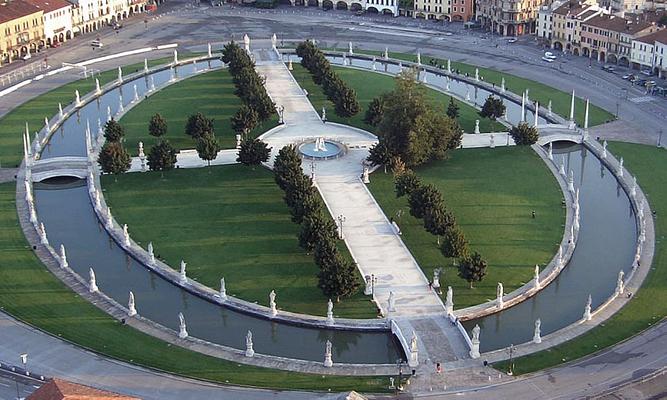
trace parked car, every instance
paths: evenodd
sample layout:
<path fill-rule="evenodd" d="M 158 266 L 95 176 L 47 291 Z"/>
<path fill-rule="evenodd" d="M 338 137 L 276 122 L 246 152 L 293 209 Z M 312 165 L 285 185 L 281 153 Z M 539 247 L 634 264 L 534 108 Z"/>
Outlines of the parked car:
<path fill-rule="evenodd" d="M 517 38 L 510 38 L 509 40 L 508 38 L 508 43 L 513 43 L 517 42 Z"/>
<path fill-rule="evenodd" d="M 20 58 L 24 61 L 27 61 L 31 59 L 32 57 L 29 51 L 28 53 L 27 53 L 23 56 Z"/>
<path fill-rule="evenodd" d="M 626 74 L 622 76 L 622 79 L 632 81 L 634 77 L 634 75 L 632 74 Z"/>
<path fill-rule="evenodd" d="M 653 76 L 652 71 L 648 70 L 642 70 L 640 73 L 647 76 Z"/>
<path fill-rule="evenodd" d="M 550 52 L 545 52 L 544 55 L 544 57 L 554 60 L 558 59 L 557 58 L 557 56 Z"/>
<path fill-rule="evenodd" d="M 637 79 L 633 81 L 634 86 L 635 85 L 644 86 L 646 84 L 647 80 L 645 79 Z"/>
<path fill-rule="evenodd" d="M 546 62 L 551 63 L 555 60 L 554 59 L 544 56 L 543 55 L 542 60 Z"/>
<path fill-rule="evenodd" d="M 103 47 L 103 43 L 98 39 L 91 41 L 91 46 L 94 48 L 101 48 Z"/>

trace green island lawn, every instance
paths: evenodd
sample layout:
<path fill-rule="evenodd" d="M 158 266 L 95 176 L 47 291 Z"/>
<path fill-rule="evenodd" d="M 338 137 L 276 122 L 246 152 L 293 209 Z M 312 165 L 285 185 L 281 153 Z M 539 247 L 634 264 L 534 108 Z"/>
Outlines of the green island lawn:
<path fill-rule="evenodd" d="M 0 184 L 0 286 L 0 304 L 2 310 L 27 323 L 61 338 L 110 357 L 155 369 L 190 377 L 223 383 L 283 389 L 326 390 L 330 387 L 332 391 L 355 390 L 377 392 L 386 391 L 387 377 L 338 377 L 286 372 L 244 365 L 207 356 L 168 344 L 120 323 L 74 293 L 48 271 L 34 254 L 25 239 L 17 218 L 15 203 L 15 182 Z"/>
<path fill-rule="evenodd" d="M 148 126 L 151 116 L 158 112 L 167 120 L 168 132 L 165 137 L 178 150 L 195 148 L 196 144 L 192 138 L 184 133 L 185 124 L 189 115 L 199 112 L 214 120 L 214 129 L 222 148 L 234 148 L 236 144 L 235 133 L 232 129 L 230 119 L 236 112 L 241 104 L 240 100 L 234 93 L 235 89 L 231 75 L 227 69 L 223 69 L 195 76 L 174 84 L 161 90 L 136 106 L 123 116 L 120 121 L 126 130 L 126 145 L 128 149 L 137 149 L 140 140 L 148 147 L 158 140 L 148 134 Z M 278 117 L 275 113 L 271 118 L 255 128 L 249 135 L 253 138 L 276 126 L 278 122 Z"/>
<path fill-rule="evenodd" d="M 342 118 L 337 116 L 334 111 L 334 105 L 326 97 L 321 87 L 314 83 L 309 72 L 299 64 L 294 63 L 292 74 L 302 88 L 306 89 L 309 94 L 309 99 L 318 112 L 325 106 L 327 110 L 327 119 L 331 121 L 349 125 L 372 132 L 376 129 L 362 122 L 366 111 L 372 99 L 395 88 L 394 78 L 384 74 L 343 67 L 333 67 L 337 74 L 356 91 L 357 97 L 360 104 L 360 113 L 350 118 Z M 480 119 L 480 131 L 484 132 L 508 130 L 501 123 L 480 117 L 474 108 L 456 100 L 460 108 L 459 122 L 465 132 L 473 133 L 476 119 Z M 444 113 L 451 97 L 430 88 L 426 88 L 427 98 L 439 109 Z"/>
<path fill-rule="evenodd" d="M 539 101 L 541 105 L 545 107 L 551 99 L 553 112 L 565 118 L 569 118 L 571 94 L 533 80 L 523 78 L 491 69 L 460 62 L 452 61 L 450 66 L 454 70 L 459 70 L 461 74 L 467 74 L 474 77 L 476 67 L 479 69 L 479 74 L 485 81 L 500 86 L 504 76 L 506 89 L 511 92 L 519 94 L 528 89 L 530 99 Z M 598 106 L 591 104 L 589 112 L 589 126 L 596 126 L 614 120 L 614 115 Z M 575 118 L 578 124 L 583 126 L 585 115 L 585 100 L 577 97 L 575 101 Z M 416 55 L 398 52 L 389 52 L 389 57 L 401 60 L 416 62 Z M 422 54 L 421 59 L 423 64 L 428 65 L 431 60 L 446 67 L 447 60 Z M 382 56 L 385 52 L 358 49 L 356 53 L 369 55 Z"/>
<path fill-rule="evenodd" d="M 453 286 L 454 302 L 457 309 L 495 299 L 497 282 L 503 282 L 506 294 L 531 280 L 536 263 L 543 268 L 555 255 L 563 235 L 565 212 L 561 203 L 563 196 L 555 178 L 538 155 L 530 147 L 519 146 L 490 149 L 458 149 L 451 151 L 449 159 L 429 163 L 414 170 L 424 182 L 436 185 L 443 195 L 446 205 L 455 215 L 470 244 L 471 250 L 479 252 L 488 262 L 487 275 L 470 290 L 468 283 L 458 277 L 452 259 L 447 259 L 440 253 L 435 237 L 423 229 L 423 221 L 410 216 L 406 197 L 396 199 L 392 173 L 385 174 L 381 168 L 372 174 L 369 188 L 387 216 L 393 217 L 401 228 L 403 240 L 426 275 L 430 280 L 436 267 L 445 267 L 441 280 L 442 286 Z M 531 219 L 531 210 L 536 210 L 537 218 Z M 400 209 L 403 215 L 396 216 Z"/>
<path fill-rule="evenodd" d="M 50 118 L 58 113 L 58 103 L 62 103 L 63 108 L 74 101 L 76 89 L 83 96 L 95 89 L 95 78 L 99 79 L 101 86 L 117 79 L 117 69 L 102 72 L 97 75 L 65 84 L 26 102 L 15 108 L 4 116 L 0 125 L 0 164 L 4 167 L 15 167 L 19 165 L 23 157 L 22 140 L 21 133 L 25 131 L 25 124 L 27 121 L 32 135 L 43 128 L 45 116 Z M 143 62 L 124 66 L 122 70 L 125 76 L 143 69 Z M 150 67 L 171 62 L 173 58 L 162 58 L 147 61 Z M 182 59 L 193 55 L 187 54 L 182 54 Z"/>
<path fill-rule="evenodd" d="M 611 142 L 608 148 L 616 157 L 622 156 L 629 171 L 638 178 L 638 182 L 648 199 L 652 209 L 659 216 L 655 219 L 656 237 L 656 245 L 652 267 L 640 290 L 633 295 L 633 299 L 628 304 L 605 323 L 570 341 L 540 352 L 513 360 L 515 374 L 523 374 L 539 370 L 577 359 L 609 347 L 638 333 L 658 323 L 667 316 L 667 257 L 667 246 L 663 244 L 667 230 L 667 222 L 664 217 L 667 213 L 667 151 L 652 146 L 615 142 Z M 507 371 L 509 362 L 495 363 L 494 368 Z"/>
<path fill-rule="evenodd" d="M 181 258 L 188 263 L 188 275 L 203 284 L 218 290 L 220 278 L 224 277 L 228 294 L 267 306 L 269 291 L 276 290 L 280 308 L 288 311 L 325 316 L 327 299 L 317 286 L 317 267 L 311 255 L 305 253 L 298 245 L 299 226 L 291 221 L 289 211 L 283 200 L 283 193 L 275 183 L 272 172 L 262 167 L 253 169 L 240 165 L 231 165 L 196 169 L 176 169 L 164 174 L 163 180 L 158 173 L 126 174 L 119 176 L 116 182 L 112 176 L 102 176 L 105 199 L 114 211 L 115 218 L 120 222 L 141 221 L 130 224 L 132 237 L 145 248 L 151 240 L 157 254 L 172 268 L 178 268 Z M 361 291 L 335 305 L 335 315 L 352 318 L 376 318 L 376 308 Z M 347 255 L 345 244 L 340 242 L 340 249 Z"/>

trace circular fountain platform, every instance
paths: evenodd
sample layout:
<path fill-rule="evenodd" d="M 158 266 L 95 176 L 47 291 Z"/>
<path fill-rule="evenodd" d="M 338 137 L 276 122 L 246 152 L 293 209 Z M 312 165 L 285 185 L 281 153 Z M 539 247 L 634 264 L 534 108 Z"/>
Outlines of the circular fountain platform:
<path fill-rule="evenodd" d="M 306 159 L 321 160 L 333 159 L 344 155 L 345 146 L 342 144 L 320 138 L 315 140 L 305 142 L 298 146 L 299 151 Z"/>

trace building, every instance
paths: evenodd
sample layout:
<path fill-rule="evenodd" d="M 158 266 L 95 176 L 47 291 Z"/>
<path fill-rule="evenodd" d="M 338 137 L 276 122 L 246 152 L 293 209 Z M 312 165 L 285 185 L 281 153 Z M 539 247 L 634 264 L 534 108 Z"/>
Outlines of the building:
<path fill-rule="evenodd" d="M 62 43 L 73 37 L 72 16 L 72 4 L 64 0 L 26 0 L 26 1 L 43 10 L 44 32 L 45 40 L 47 46 L 53 46 L 58 43 Z"/>
<path fill-rule="evenodd" d="M 536 31 L 537 38 L 542 42 L 550 43 L 552 38 L 553 11 L 562 5 L 562 1 L 554 1 L 553 3 L 546 5 L 541 6 L 538 12 Z"/>
<path fill-rule="evenodd" d="M 454 21 L 467 22 L 474 18 L 474 0 L 414 0 L 414 10 L 412 14 L 416 18 L 422 18 L 432 20 Z"/>
<path fill-rule="evenodd" d="M 116 400 L 141 400 L 134 397 L 126 396 L 111 392 L 97 389 L 87 386 L 77 384 L 60 379 L 54 378 L 44 384 L 29 396 L 25 400 Z"/>
<path fill-rule="evenodd" d="M 661 30 L 656 32 L 638 37 L 632 43 L 631 57 L 630 60 L 633 68 L 637 69 L 646 70 L 663 77 L 667 68 L 667 30 Z"/>
<path fill-rule="evenodd" d="M 23 0 L 15 0 L 9 1 L 5 0 L 0 2 L 0 63 L 6 63 L 25 56 L 29 53 L 33 54 L 45 46 L 43 10 Z"/>
<path fill-rule="evenodd" d="M 551 44 L 553 49 L 576 55 L 580 55 L 581 51 L 581 28 L 582 24 L 599 15 L 603 14 L 605 11 L 599 6 L 595 0 L 585 0 L 581 1 L 567 1 L 552 11 Z"/>
<path fill-rule="evenodd" d="M 598 15 L 585 22 L 582 23 L 581 34 L 581 55 L 602 62 L 606 62 L 617 64 L 620 57 L 627 57 L 627 51 L 623 49 L 627 44 L 627 40 L 631 40 L 637 37 L 656 32 L 659 28 L 655 23 L 633 18 L 625 18 L 613 15 Z M 624 34 L 624 43 L 621 43 L 621 35 Z"/>
<path fill-rule="evenodd" d="M 483 27 L 495 33 L 506 36 L 515 36 L 527 34 L 532 34 L 536 32 L 537 14 L 541 6 L 548 2 L 547 0 L 476 0 L 476 19 Z"/>

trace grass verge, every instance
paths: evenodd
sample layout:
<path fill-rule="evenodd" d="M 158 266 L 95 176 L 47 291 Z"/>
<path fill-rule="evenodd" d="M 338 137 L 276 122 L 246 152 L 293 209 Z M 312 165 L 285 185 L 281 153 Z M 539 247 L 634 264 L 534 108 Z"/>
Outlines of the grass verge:
<path fill-rule="evenodd" d="M 207 356 L 168 344 L 120 323 L 74 293 L 48 271 L 34 254 L 25 239 L 17 218 L 15 204 L 15 183 L 0 184 L 0 286 L 0 305 L 4 311 L 28 323 L 52 334 L 104 355 L 131 363 L 180 375 L 223 383 L 282 389 L 325 390 L 339 391 L 356 390 L 375 392 L 386 391 L 387 377 L 336 377 L 280 371 L 244 365 Z"/>
<path fill-rule="evenodd" d="M 331 121 L 345 124 L 366 130 L 374 133 L 376 129 L 363 122 L 364 115 L 372 99 L 395 88 L 394 78 L 380 73 L 341 67 L 333 67 L 339 77 L 355 90 L 360 106 L 360 113 L 350 118 L 340 118 L 334 112 L 334 104 L 328 100 L 321 87 L 314 83 L 309 72 L 299 64 L 294 63 L 292 74 L 302 88 L 306 89 L 309 94 L 309 99 L 319 114 L 324 105 L 327 110 L 327 119 Z M 474 132 L 475 120 L 480 119 L 480 132 L 501 131 L 507 130 L 502 124 L 479 116 L 477 110 L 466 104 L 455 100 L 460 108 L 459 122 L 464 131 L 470 133 Z M 427 97 L 435 107 L 444 113 L 449 102 L 450 96 L 426 87 Z"/>
<path fill-rule="evenodd" d="M 161 90 L 140 103 L 121 118 L 120 122 L 126 129 L 126 146 L 130 149 L 137 149 L 139 140 L 146 145 L 157 142 L 156 138 L 148 135 L 148 126 L 151 116 L 158 112 L 167 120 L 168 132 L 165 137 L 178 150 L 195 148 L 196 142 L 189 136 L 184 133 L 188 116 L 200 112 L 210 118 L 214 118 L 214 127 L 217 138 L 223 148 L 234 148 L 236 144 L 235 134 L 232 129 L 230 119 L 236 112 L 242 103 L 234 93 L 235 89 L 232 78 L 228 70 L 223 69 L 191 77 Z M 274 114 L 270 119 L 257 126 L 249 135 L 253 138 L 277 125 L 278 117 Z"/>
<path fill-rule="evenodd" d="M 443 286 L 453 286 L 456 308 L 462 308 L 495 299 L 497 282 L 503 282 L 506 294 L 532 279 L 535 264 L 545 265 L 553 257 L 562 238 L 565 218 L 565 211 L 561 204 L 563 196 L 555 179 L 540 157 L 529 147 L 516 146 L 491 149 L 459 149 L 452 151 L 450 159 L 433 162 L 418 168 L 416 172 L 424 182 L 436 185 L 444 197 L 446 206 L 452 211 L 470 243 L 470 250 L 479 252 L 489 263 L 486 276 L 470 290 L 467 282 L 459 278 L 452 259 L 444 258 L 437 245 L 436 238 L 424 229 L 422 221 L 410 216 L 406 196 L 397 200 L 394 190 L 393 175 L 376 171 L 372 176 L 369 188 L 386 214 L 393 217 L 401 228 L 403 240 L 428 278 L 432 278 L 435 267 L 445 267 L 441 280 Z M 530 218 L 535 209 L 537 218 Z"/>
<path fill-rule="evenodd" d="M 547 350 L 523 357 L 515 359 L 515 373 L 522 374 L 539 370 L 577 359 L 611 346 L 640 332 L 661 321 L 667 314 L 667 292 L 664 288 L 667 284 L 667 248 L 663 244 L 667 230 L 667 222 L 662 216 L 667 215 L 667 188 L 664 184 L 667 180 L 667 151 L 650 146 L 615 142 L 609 144 L 609 150 L 616 155 L 624 158 L 626 167 L 637 177 L 638 182 L 648 199 L 652 209 L 659 216 L 655 219 L 656 245 L 652 267 L 641 288 L 627 305 L 603 324 L 572 340 Z M 507 370 L 508 362 L 494 364 L 497 369 Z"/>
<path fill-rule="evenodd" d="M 58 103 L 62 104 L 64 108 L 75 100 L 75 91 L 78 90 L 82 96 L 95 89 L 95 78 L 99 79 L 101 86 L 117 79 L 117 69 L 102 72 L 97 75 L 65 84 L 26 102 L 15 108 L 4 116 L 0 125 L 0 162 L 3 167 L 15 167 L 19 165 L 23 156 L 21 133 L 25 131 L 25 124 L 28 123 L 32 135 L 44 127 L 44 117 L 51 117 L 58 113 Z M 122 66 L 124 76 L 143 69 L 143 63 Z M 161 58 L 147 61 L 150 67 L 170 62 L 173 58 Z M 186 53 L 183 58 L 190 57 Z"/>
<path fill-rule="evenodd" d="M 451 68 L 474 77 L 476 67 L 479 69 L 479 75 L 487 82 L 500 86 L 503 76 L 505 80 L 506 90 L 520 95 L 528 88 L 530 100 L 537 100 L 545 107 L 551 100 L 553 112 L 565 118 L 569 118 L 571 93 L 564 92 L 536 81 L 501 72 L 493 69 L 481 67 L 460 62 L 452 61 Z M 591 104 L 589 112 L 589 126 L 596 126 L 614 120 L 614 115 L 598 106 Z M 579 125 L 583 126 L 585 115 L 585 100 L 579 97 L 575 98 L 575 119 Z M 396 52 L 389 52 L 389 57 L 401 60 L 416 62 L 416 55 L 412 54 Z M 422 54 L 421 59 L 423 64 L 430 65 L 431 60 L 440 65 L 446 66 L 447 60 Z M 384 52 L 359 49 L 355 53 L 382 56 Z"/>
<path fill-rule="evenodd" d="M 118 177 L 102 176 L 105 197 L 119 222 L 142 221 L 131 225 L 133 238 L 145 247 L 152 240 L 158 256 L 174 268 L 178 268 L 181 258 L 188 262 L 188 275 L 202 284 L 218 289 L 221 276 L 225 276 L 227 290 L 230 295 L 268 306 L 268 293 L 273 289 L 280 296 L 280 309 L 308 314 L 325 316 L 327 299 L 317 286 L 317 267 L 311 255 L 305 253 L 298 245 L 299 226 L 291 221 L 289 210 L 283 201 L 283 193 L 275 183 L 271 172 L 261 167 L 253 169 L 240 165 L 230 165 L 195 169 L 179 169 L 170 171 L 161 179 L 159 173 L 125 174 Z M 376 318 L 376 308 L 361 291 L 357 295 L 343 300 L 334 307 L 336 315 L 353 318 Z M 347 255 L 347 248 L 342 244 L 341 252 Z"/>

